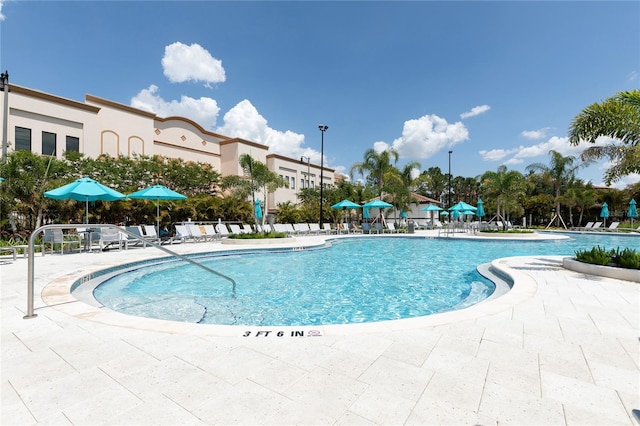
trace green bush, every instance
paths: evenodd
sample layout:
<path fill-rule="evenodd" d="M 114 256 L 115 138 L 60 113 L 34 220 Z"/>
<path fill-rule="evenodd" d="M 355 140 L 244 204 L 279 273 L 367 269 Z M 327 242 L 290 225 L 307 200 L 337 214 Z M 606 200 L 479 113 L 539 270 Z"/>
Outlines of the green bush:
<path fill-rule="evenodd" d="M 591 264 L 599 265 L 603 265 L 605 266 L 611 263 L 615 254 L 614 250 L 607 250 L 600 246 L 596 246 L 589 250 L 580 250 L 576 251 L 576 259 L 579 261 Z"/>
<path fill-rule="evenodd" d="M 640 253 L 633 249 L 626 248 L 621 251 L 618 251 L 615 258 L 616 262 L 620 267 L 632 269 L 640 269 Z"/>

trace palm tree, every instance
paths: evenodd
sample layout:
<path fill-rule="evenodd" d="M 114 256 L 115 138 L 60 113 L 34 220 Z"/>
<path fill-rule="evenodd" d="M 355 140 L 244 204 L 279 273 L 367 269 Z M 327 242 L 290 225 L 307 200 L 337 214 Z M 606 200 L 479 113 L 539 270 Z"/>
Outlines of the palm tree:
<path fill-rule="evenodd" d="M 554 197 L 556 204 L 555 210 L 556 214 L 555 217 L 556 221 L 560 220 L 566 228 L 561 216 L 560 206 L 562 191 L 567 189 L 569 183 L 575 179 L 575 171 L 581 166 L 572 166 L 576 159 L 572 156 L 562 156 L 558 151 L 550 150 L 551 160 L 550 165 L 545 165 L 541 163 L 534 163 L 526 167 L 526 170 L 531 172 L 535 171 L 539 171 L 549 178 L 553 186 Z"/>
<path fill-rule="evenodd" d="M 367 179 L 378 188 L 378 196 L 382 195 L 385 182 L 385 175 L 390 169 L 394 167 L 391 161 L 395 164 L 399 158 L 398 152 L 392 148 L 387 148 L 385 151 L 379 152 L 371 148 L 364 152 L 364 162 L 354 164 L 351 168 L 350 173 L 351 179 L 356 171 L 363 176 L 367 173 Z"/>
<path fill-rule="evenodd" d="M 481 177 L 481 184 L 482 192 L 488 196 L 495 197 L 496 209 L 496 219 L 503 221 L 503 227 L 506 228 L 506 219 L 501 213 L 501 206 L 504 208 L 517 202 L 524 196 L 527 185 L 524 177 L 521 173 L 514 170 L 508 170 L 505 165 L 501 165 L 496 172 L 490 171 L 484 173 Z"/>
<path fill-rule="evenodd" d="M 618 180 L 623 176 L 633 173 L 640 173 L 640 147 L 638 143 L 640 139 L 640 89 L 625 92 L 621 92 L 601 103 L 595 103 L 585 108 L 574 118 L 569 128 L 569 142 L 573 145 L 578 145 L 583 141 L 594 144 L 600 136 L 607 136 L 621 142 L 620 144 L 612 142 L 604 146 L 595 146 L 587 148 L 581 155 L 581 160 L 586 161 L 607 158 L 613 163 L 605 173 L 604 178 L 607 184 Z"/>

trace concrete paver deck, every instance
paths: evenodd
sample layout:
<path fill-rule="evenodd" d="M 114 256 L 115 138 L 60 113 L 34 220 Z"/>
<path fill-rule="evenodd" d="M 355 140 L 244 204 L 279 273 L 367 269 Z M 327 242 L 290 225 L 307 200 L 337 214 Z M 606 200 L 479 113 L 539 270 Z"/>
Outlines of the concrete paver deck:
<path fill-rule="evenodd" d="M 90 306 L 61 295 L 57 307 L 44 304 L 41 293 L 65 286 L 88 265 L 94 269 L 164 254 L 148 248 L 116 252 L 37 256 L 35 270 L 36 318 L 25 320 L 27 261 L 21 258 L 0 267 L 1 292 L 1 421 L 2 425 L 49 424 L 473 424 L 491 425 L 506 424 L 566 425 L 583 424 L 634 425 L 632 410 L 640 408 L 640 371 L 639 318 L 640 288 L 637 283 L 587 276 L 562 269 L 560 257 L 518 257 L 499 260 L 499 266 L 516 280 L 512 292 L 494 301 L 436 319 L 363 327 L 325 327 L 321 337 L 242 337 L 242 329 L 224 330 L 193 324 L 173 328 L 160 321 L 139 327 L 145 321 L 113 313 L 95 314 Z M 170 247 L 181 253 L 225 248 L 219 243 L 195 243 Z M 317 237 L 305 237 L 300 244 L 307 244 Z"/>

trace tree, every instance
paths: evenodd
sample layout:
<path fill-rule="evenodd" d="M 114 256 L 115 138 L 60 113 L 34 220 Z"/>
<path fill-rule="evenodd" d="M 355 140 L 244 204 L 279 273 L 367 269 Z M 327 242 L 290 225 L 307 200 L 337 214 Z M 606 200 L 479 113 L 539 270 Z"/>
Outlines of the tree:
<path fill-rule="evenodd" d="M 448 176 L 442 173 L 441 169 L 438 167 L 430 167 L 419 176 L 416 181 L 417 191 L 420 194 L 435 199 L 440 200 L 448 185 Z"/>
<path fill-rule="evenodd" d="M 359 173 L 364 177 L 366 173 L 367 181 L 378 188 L 378 196 L 382 195 L 385 182 L 385 175 L 390 169 L 394 167 L 391 161 L 395 164 L 399 158 L 398 152 L 392 148 L 387 148 L 385 151 L 379 152 L 371 148 L 365 151 L 363 162 L 354 164 L 351 168 L 350 173 L 351 178 L 353 179 L 353 173 L 357 171 Z"/>
<path fill-rule="evenodd" d="M 575 178 L 575 172 L 581 165 L 574 166 L 575 157 L 571 156 L 563 156 L 557 151 L 552 150 L 548 153 L 551 155 L 551 161 L 548 166 L 541 163 L 534 163 L 526 167 L 526 171 L 539 171 L 549 178 L 553 186 L 554 197 L 556 205 L 555 209 L 557 216 L 556 220 L 562 219 L 560 214 L 561 200 L 561 196 Z"/>
<path fill-rule="evenodd" d="M 496 172 L 490 171 L 484 173 L 481 177 L 481 191 L 488 196 L 495 197 L 496 211 L 496 219 L 502 220 L 504 229 L 506 229 L 506 219 L 501 213 L 501 207 L 506 208 L 509 204 L 513 209 L 513 204 L 517 202 L 524 197 L 527 185 L 523 175 L 515 170 L 508 170 L 505 165 L 501 165 Z"/>
<path fill-rule="evenodd" d="M 607 184 L 618 180 L 623 176 L 633 173 L 640 173 L 640 147 L 638 143 L 640 139 L 640 90 L 620 92 L 600 103 L 595 103 L 582 110 L 572 121 L 569 128 L 569 142 L 577 147 L 582 141 L 593 144 L 600 136 L 606 136 L 618 140 L 602 146 L 593 146 L 585 149 L 581 155 L 581 160 L 586 161 L 607 158 L 612 164 L 605 172 L 604 179 Z"/>

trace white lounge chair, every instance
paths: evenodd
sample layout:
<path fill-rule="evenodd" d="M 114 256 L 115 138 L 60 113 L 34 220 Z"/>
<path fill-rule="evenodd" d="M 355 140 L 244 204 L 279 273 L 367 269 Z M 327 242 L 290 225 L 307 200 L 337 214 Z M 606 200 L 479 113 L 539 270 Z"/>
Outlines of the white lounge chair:
<path fill-rule="evenodd" d="M 208 240 L 208 237 L 204 234 L 200 228 L 200 226 L 193 223 L 187 223 L 186 226 L 189 233 L 192 239 L 197 242 L 204 241 Z"/>
<path fill-rule="evenodd" d="M 601 227 L 602 223 L 603 222 L 596 222 L 591 229 L 599 229 Z"/>
<path fill-rule="evenodd" d="M 99 246 L 101 251 L 103 251 L 107 248 L 113 245 L 117 245 L 119 251 L 122 250 L 123 244 L 127 249 L 127 241 L 123 241 L 121 232 L 116 229 L 110 228 L 101 228 L 100 233 Z"/>
<path fill-rule="evenodd" d="M 328 234 L 337 234 L 338 232 L 337 230 L 332 228 L 330 223 L 323 223 L 322 228 L 323 232 L 324 231 Z"/>
<path fill-rule="evenodd" d="M 310 233 L 314 233 L 314 234 L 318 235 L 321 233 L 326 233 L 326 231 L 322 230 L 319 225 L 318 223 L 309 223 L 309 229 Z"/>
<path fill-rule="evenodd" d="M 222 238 L 221 237 L 221 236 L 215 229 L 213 225 L 209 224 L 207 225 L 203 225 L 204 232 L 205 234 L 209 239 L 211 241 Z"/>
<path fill-rule="evenodd" d="M 297 223 L 293 225 L 294 230 L 297 235 L 306 235 L 310 233 L 309 225 L 305 223 Z"/>
<path fill-rule="evenodd" d="M 253 233 L 253 230 L 249 224 L 243 224 L 241 229 L 243 233 Z"/>
<path fill-rule="evenodd" d="M 228 237 L 230 234 L 229 230 L 225 224 L 221 223 L 220 223 L 216 225 L 215 228 L 218 234 L 220 234 L 220 238 Z"/>
<path fill-rule="evenodd" d="M 229 224 L 228 226 L 231 233 L 234 234 L 242 234 L 243 232 L 238 224 Z"/>

